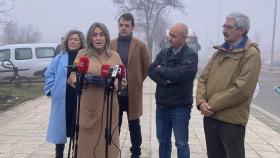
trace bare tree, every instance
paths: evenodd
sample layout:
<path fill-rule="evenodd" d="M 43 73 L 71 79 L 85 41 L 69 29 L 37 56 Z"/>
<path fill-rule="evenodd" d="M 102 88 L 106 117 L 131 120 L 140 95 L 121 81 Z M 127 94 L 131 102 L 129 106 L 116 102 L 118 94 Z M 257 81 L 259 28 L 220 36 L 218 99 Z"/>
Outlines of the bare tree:
<path fill-rule="evenodd" d="M 166 19 L 171 10 L 178 10 L 182 12 L 183 13 L 185 13 L 185 7 L 183 3 L 183 0 L 113 0 L 114 4 L 116 4 L 120 10 L 120 13 L 127 12 L 131 12 L 134 16 L 138 27 L 140 27 L 144 30 L 146 37 L 148 48 L 150 52 L 153 50 L 153 46 L 155 41 L 155 34 L 161 25 L 159 25 L 160 18 L 161 19 Z"/>
<path fill-rule="evenodd" d="M 160 18 L 158 21 L 158 24 L 156 30 L 155 30 L 153 38 L 154 42 L 153 41 L 154 45 L 155 46 L 157 47 L 155 48 L 159 48 L 159 46 L 162 41 L 166 36 L 166 31 L 169 27 L 170 23 L 165 19 L 164 18 Z"/>
<path fill-rule="evenodd" d="M 42 38 L 42 33 L 38 32 L 40 31 L 35 30 L 33 26 L 31 25 L 27 25 L 29 26 L 23 26 L 20 31 L 20 36 L 22 37 L 21 41 L 22 39 L 22 43 L 32 43 L 40 41 Z"/>
<path fill-rule="evenodd" d="M 40 41 L 42 38 L 42 34 L 38 31 L 34 29 L 32 25 L 24 26 L 20 27 L 17 23 L 11 22 L 10 22 L 5 25 L 4 26 L 2 37 L 2 43 L 5 44 L 13 44 L 28 43 L 32 43 Z"/>
<path fill-rule="evenodd" d="M 6 24 L 8 20 L 7 19 L 7 18 L 9 14 L 8 14 L 14 7 L 14 1 L 16 0 L 0 0 L 0 24 Z"/>
<path fill-rule="evenodd" d="M 5 44 L 9 44 L 13 43 L 17 41 L 18 28 L 19 28 L 17 24 L 15 23 L 10 22 L 6 24 L 5 25 L 3 29 L 3 33 L 1 37 L 2 39 L 2 43 Z"/>

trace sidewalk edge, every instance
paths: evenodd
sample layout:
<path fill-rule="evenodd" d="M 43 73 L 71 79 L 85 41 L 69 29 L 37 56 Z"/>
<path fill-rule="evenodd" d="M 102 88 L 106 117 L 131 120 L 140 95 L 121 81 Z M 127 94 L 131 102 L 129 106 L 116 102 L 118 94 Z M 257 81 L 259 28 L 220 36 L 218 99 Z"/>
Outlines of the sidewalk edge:
<path fill-rule="evenodd" d="M 276 116 L 275 116 L 272 114 L 259 107 L 254 104 L 251 104 L 251 107 L 260 112 L 274 121 L 280 124 L 280 118 L 279 118 Z"/>

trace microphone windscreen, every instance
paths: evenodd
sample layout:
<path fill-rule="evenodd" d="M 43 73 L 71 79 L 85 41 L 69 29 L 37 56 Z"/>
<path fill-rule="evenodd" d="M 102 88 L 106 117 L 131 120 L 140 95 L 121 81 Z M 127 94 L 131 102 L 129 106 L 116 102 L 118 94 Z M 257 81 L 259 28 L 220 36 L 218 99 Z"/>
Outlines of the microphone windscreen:
<path fill-rule="evenodd" d="M 81 56 L 83 57 L 80 57 L 78 67 L 78 71 L 82 73 L 87 73 L 89 66 L 89 58 L 85 56 Z"/>
<path fill-rule="evenodd" d="M 126 77 L 126 69 L 124 64 L 120 64 L 119 67 L 118 78 L 121 79 Z"/>
<path fill-rule="evenodd" d="M 102 64 L 101 71 L 101 76 L 105 78 L 108 77 L 109 77 L 110 73 L 110 65 L 108 64 Z"/>

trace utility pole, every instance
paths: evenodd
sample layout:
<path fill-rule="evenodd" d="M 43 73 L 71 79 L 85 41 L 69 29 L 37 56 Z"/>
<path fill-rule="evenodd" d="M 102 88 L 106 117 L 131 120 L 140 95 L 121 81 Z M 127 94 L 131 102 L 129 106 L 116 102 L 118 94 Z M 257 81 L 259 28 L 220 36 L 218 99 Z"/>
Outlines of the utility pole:
<path fill-rule="evenodd" d="M 218 0 L 218 30 L 217 43 L 215 44 L 219 44 L 220 40 L 220 32 L 221 28 L 220 30 L 221 26 L 220 24 L 221 18 L 221 0 Z"/>
<path fill-rule="evenodd" d="M 272 44 L 271 53 L 270 68 L 271 72 L 273 69 L 273 64 L 274 54 L 274 50 L 275 36 L 276 23 L 277 11 L 277 1 L 279 0 L 275 0 L 274 16 L 273 30 L 272 39 Z"/>

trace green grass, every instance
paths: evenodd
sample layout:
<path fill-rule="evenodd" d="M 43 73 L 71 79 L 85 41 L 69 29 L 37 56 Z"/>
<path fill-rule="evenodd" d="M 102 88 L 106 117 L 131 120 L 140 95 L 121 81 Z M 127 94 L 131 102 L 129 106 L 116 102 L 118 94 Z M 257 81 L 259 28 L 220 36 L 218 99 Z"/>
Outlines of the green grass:
<path fill-rule="evenodd" d="M 6 84 L 0 85 L 0 110 L 4 110 L 5 109 L 21 103 L 25 101 L 30 100 L 43 95 L 43 89 L 44 83 L 42 82 L 38 83 L 32 83 L 30 87 L 30 85 L 22 85 L 21 87 L 17 88 L 16 88 L 11 84 Z M 9 96 L 5 97 L 7 93 L 8 95 Z"/>

